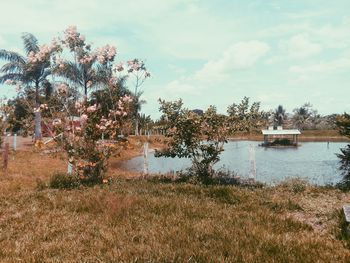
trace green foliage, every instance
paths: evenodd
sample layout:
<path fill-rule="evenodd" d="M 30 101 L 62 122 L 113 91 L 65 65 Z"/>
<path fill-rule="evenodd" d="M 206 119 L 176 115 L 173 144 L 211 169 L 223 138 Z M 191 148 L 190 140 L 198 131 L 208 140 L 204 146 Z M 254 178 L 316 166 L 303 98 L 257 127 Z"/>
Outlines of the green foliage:
<path fill-rule="evenodd" d="M 350 137 L 350 115 L 346 113 L 345 113 L 342 115 L 338 116 L 336 120 L 336 124 L 340 134 L 345 136 Z"/>
<path fill-rule="evenodd" d="M 69 175 L 65 173 L 57 172 L 51 178 L 49 183 L 49 187 L 55 189 L 73 189 L 79 187 L 80 184 L 76 177 Z"/>
<path fill-rule="evenodd" d="M 344 190 L 350 190 L 350 144 L 349 144 L 344 148 L 340 149 L 341 153 L 337 155 L 340 160 L 340 170 L 342 170 L 343 176 L 343 181 L 338 185 Z M 346 113 L 342 115 L 337 117 L 336 124 L 338 128 L 340 134 L 346 136 L 350 138 L 350 115 Z"/>
<path fill-rule="evenodd" d="M 220 154 L 223 150 L 224 143 L 226 143 L 228 134 L 227 122 L 227 118 L 223 115 L 218 114 L 215 107 L 211 106 L 205 111 L 203 115 L 199 115 L 183 107 L 183 104 L 181 100 L 173 102 L 167 102 L 160 100 L 161 105 L 160 110 L 163 114 L 163 118 L 167 121 L 165 123 L 166 137 L 171 138 L 166 149 L 156 152 L 156 156 L 187 158 L 191 159 L 192 163 L 191 171 L 193 175 L 198 177 L 201 181 L 206 181 L 214 175 L 213 165 L 220 160 Z"/>
<path fill-rule="evenodd" d="M 317 110 L 313 109 L 313 106 L 308 102 L 309 103 L 305 103 L 300 107 L 293 110 L 294 114 L 292 118 L 293 124 L 296 127 L 301 130 L 308 129 L 314 129 L 321 121 L 321 117 L 317 112 Z"/>
<path fill-rule="evenodd" d="M 280 139 L 277 139 L 275 140 L 271 143 L 268 145 L 275 146 L 289 146 L 294 144 L 291 141 L 291 140 L 284 138 Z"/>
<path fill-rule="evenodd" d="M 244 131 L 249 132 L 256 131 L 262 127 L 266 125 L 269 115 L 269 113 L 260 110 L 260 102 L 253 102 L 251 106 L 248 97 L 244 97 L 238 105 L 234 103 L 227 107 L 228 119 L 230 126 L 231 133 L 238 131 Z"/>

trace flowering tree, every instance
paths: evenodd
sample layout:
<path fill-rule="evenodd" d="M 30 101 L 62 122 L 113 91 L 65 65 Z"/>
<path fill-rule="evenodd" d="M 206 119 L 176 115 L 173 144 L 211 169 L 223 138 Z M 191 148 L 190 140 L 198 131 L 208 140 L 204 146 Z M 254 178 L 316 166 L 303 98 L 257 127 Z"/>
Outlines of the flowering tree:
<path fill-rule="evenodd" d="M 87 44 L 84 36 L 78 32 L 76 26 L 71 26 L 64 31 L 64 37 L 60 41 L 63 47 L 67 48 L 69 52 L 73 55 L 73 61 L 64 59 L 59 55 L 53 59 L 56 61 L 55 74 L 65 79 L 74 87 L 82 90 L 85 97 L 88 95 L 88 89 L 109 84 L 109 81 L 114 81 L 114 79 L 110 80 L 112 72 L 111 68 L 116 54 L 116 48 L 113 46 L 107 45 L 103 47 L 92 50 L 91 45 Z"/>
<path fill-rule="evenodd" d="M 92 102 L 85 99 L 79 102 L 75 102 L 70 99 L 68 91 L 68 85 L 62 83 L 57 90 L 64 106 L 64 111 L 59 113 L 53 121 L 54 130 L 57 135 L 54 140 L 67 152 L 70 165 L 75 169 L 73 175 L 83 182 L 97 183 L 102 182 L 105 173 L 107 169 L 108 159 L 113 151 L 119 150 L 122 145 L 118 141 L 118 135 L 128 117 L 130 105 L 133 99 L 129 96 L 124 96 L 119 98 L 108 111 L 108 114 L 103 114 L 105 113 L 99 104 L 92 104 Z M 110 139 L 108 140 L 101 140 L 102 134 Z M 74 108 L 70 107 L 74 102 Z"/>
<path fill-rule="evenodd" d="M 146 79 L 150 77 L 150 73 L 146 70 L 145 63 L 138 59 L 129 60 L 125 65 L 121 62 L 117 64 L 113 64 L 117 52 L 114 46 L 108 45 L 92 50 L 91 45 L 87 44 L 84 36 L 78 32 L 76 26 L 72 26 L 64 31 L 64 36 L 61 42 L 63 46 L 67 48 L 70 53 L 73 54 L 73 61 L 65 60 L 59 56 L 55 58 L 56 64 L 55 73 L 66 80 L 74 87 L 82 89 L 85 97 L 88 97 L 88 90 L 93 88 L 100 90 L 106 88 L 107 91 L 110 91 L 109 87 L 114 86 L 120 86 L 122 80 L 132 79 L 134 87 L 132 114 L 135 120 L 135 134 L 138 134 L 138 113 L 144 101 L 139 98 L 142 94 L 140 88 Z M 108 100 L 110 95 L 106 94 Z"/>
<path fill-rule="evenodd" d="M 192 162 L 192 171 L 194 175 L 198 177 L 201 181 L 206 182 L 214 176 L 213 166 L 220 160 L 220 153 L 224 150 L 223 147 L 227 140 L 229 130 L 226 122 L 227 118 L 223 115 L 218 114 L 215 107 L 211 106 L 201 115 L 187 109 L 183 108 L 183 104 L 181 100 L 173 102 L 166 102 L 160 99 L 160 109 L 165 120 L 166 137 L 170 139 L 166 149 L 156 152 L 156 156 L 174 157 L 185 158 L 190 158 Z"/>
<path fill-rule="evenodd" d="M 134 94 L 133 92 L 134 100 L 133 114 L 135 121 L 135 135 L 139 135 L 139 113 L 141 109 L 142 104 L 146 103 L 145 102 L 144 100 L 141 100 L 141 96 L 143 93 L 140 89 L 140 88 L 145 81 L 145 80 L 151 76 L 149 72 L 147 70 L 143 61 L 138 59 L 134 59 L 127 62 L 128 69 L 127 70 L 128 74 L 134 79 Z"/>

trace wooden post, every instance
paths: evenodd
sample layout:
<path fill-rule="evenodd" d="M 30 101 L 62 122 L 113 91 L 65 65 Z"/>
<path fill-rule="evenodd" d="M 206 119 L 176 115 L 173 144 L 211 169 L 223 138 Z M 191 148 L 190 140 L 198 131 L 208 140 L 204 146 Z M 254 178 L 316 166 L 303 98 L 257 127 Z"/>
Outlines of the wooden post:
<path fill-rule="evenodd" d="M 251 144 L 250 143 L 249 150 L 250 167 L 249 179 L 254 182 L 256 181 L 256 167 L 255 154 L 255 150 L 253 145 Z"/>
<path fill-rule="evenodd" d="M 68 161 L 67 174 L 71 175 L 73 171 L 73 165 L 69 162 Z"/>
<path fill-rule="evenodd" d="M 9 146 L 9 142 L 8 144 L 7 139 L 4 146 L 3 159 L 3 168 L 5 175 L 7 175 L 8 163 Z"/>
<path fill-rule="evenodd" d="M 13 150 L 16 151 L 17 147 L 17 134 L 14 134 L 13 141 Z"/>
<path fill-rule="evenodd" d="M 148 174 L 148 142 L 144 143 L 144 154 L 143 152 L 144 160 L 143 174 L 146 175 Z"/>

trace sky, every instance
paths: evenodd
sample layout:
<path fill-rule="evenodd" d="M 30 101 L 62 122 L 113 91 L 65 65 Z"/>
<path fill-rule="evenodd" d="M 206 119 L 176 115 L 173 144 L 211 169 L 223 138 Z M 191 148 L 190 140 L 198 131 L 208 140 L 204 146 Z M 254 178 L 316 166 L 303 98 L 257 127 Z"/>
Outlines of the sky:
<path fill-rule="evenodd" d="M 96 47 L 108 44 L 117 46 L 116 62 L 137 58 L 143 59 L 152 75 L 142 86 L 143 98 L 148 102 L 143 107 L 142 112 L 155 118 L 160 117 L 158 98 L 168 100 L 183 99 L 185 106 L 192 109 L 204 109 L 211 105 L 217 106 L 219 112 L 224 113 L 230 104 L 239 102 L 244 96 L 250 97 L 251 101 L 260 101 L 264 110 L 275 109 L 281 103 L 289 112 L 308 101 L 322 114 L 350 112 L 350 0 L 244 0 L 131 0 L 127 1 L 111 0 L 2 0 L 1 7 L 3 11 L 0 17 L 0 49 L 22 52 L 21 32 L 29 32 L 35 35 L 42 44 L 49 43 L 53 37 L 60 35 L 69 26 L 74 25 Z M 0 96 L 13 97 L 15 93 L 13 86 L 0 85 Z"/>

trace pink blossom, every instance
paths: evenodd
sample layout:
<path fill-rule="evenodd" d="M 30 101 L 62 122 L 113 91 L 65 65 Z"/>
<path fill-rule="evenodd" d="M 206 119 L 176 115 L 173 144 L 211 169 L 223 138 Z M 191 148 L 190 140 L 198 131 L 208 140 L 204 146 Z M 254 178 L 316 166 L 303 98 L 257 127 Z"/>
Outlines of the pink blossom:
<path fill-rule="evenodd" d="M 10 79 L 7 79 L 4 83 L 4 84 L 11 85 L 15 83 L 16 82 Z"/>
<path fill-rule="evenodd" d="M 124 64 L 120 63 L 119 64 L 115 66 L 115 70 L 119 72 L 123 71 L 124 69 L 123 65 Z"/>
<path fill-rule="evenodd" d="M 113 60 L 116 54 L 116 49 L 114 46 L 106 45 L 106 46 L 99 48 L 96 51 L 97 56 L 97 60 L 102 64 L 104 64 L 108 62 Z"/>
<path fill-rule="evenodd" d="M 129 103 L 133 101 L 134 100 L 130 97 L 132 96 L 125 95 L 122 99 L 123 102 L 128 102 Z"/>
<path fill-rule="evenodd" d="M 96 111 L 97 110 L 97 106 L 95 103 L 95 105 L 88 107 L 87 110 L 88 113 L 92 113 Z"/>
<path fill-rule="evenodd" d="M 80 120 L 81 124 L 85 124 L 87 122 L 88 118 L 89 117 L 85 114 L 82 114 L 80 118 Z"/>
<path fill-rule="evenodd" d="M 80 109 L 82 106 L 83 105 L 79 102 L 75 102 L 75 107 L 76 109 Z"/>
<path fill-rule="evenodd" d="M 111 77 L 109 80 L 109 84 L 112 85 L 114 85 L 116 83 L 117 79 L 115 77 Z"/>
<path fill-rule="evenodd" d="M 90 87 L 92 85 L 92 81 L 90 79 L 86 84 L 87 87 Z"/>

